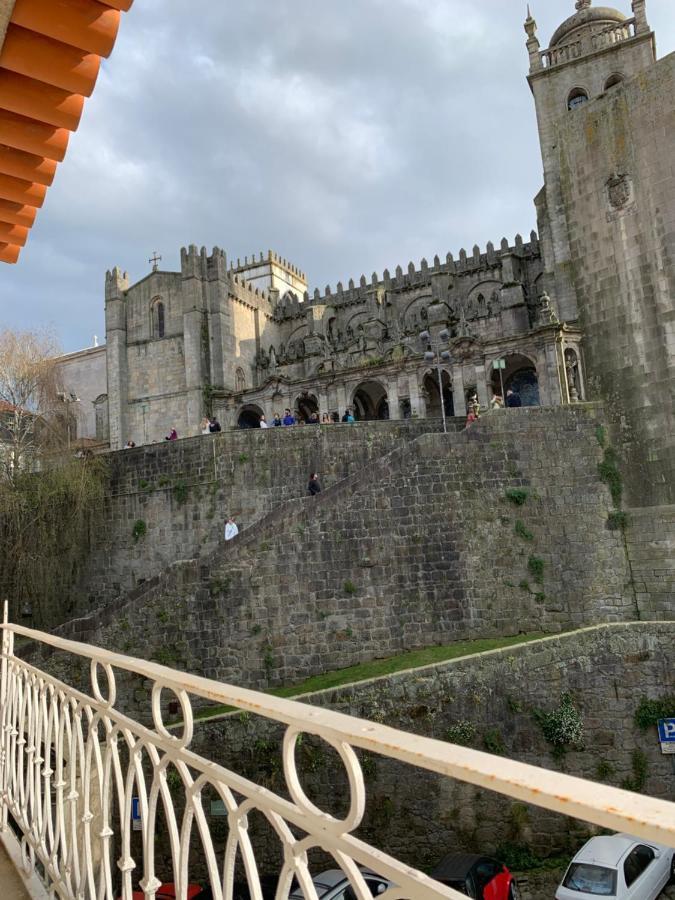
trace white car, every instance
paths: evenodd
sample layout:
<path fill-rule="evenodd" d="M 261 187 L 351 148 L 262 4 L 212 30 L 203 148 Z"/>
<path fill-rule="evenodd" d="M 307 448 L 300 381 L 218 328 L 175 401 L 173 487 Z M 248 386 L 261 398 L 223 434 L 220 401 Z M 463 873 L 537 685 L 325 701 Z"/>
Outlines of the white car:
<path fill-rule="evenodd" d="M 580 900 L 584 898 L 613 897 L 619 900 L 655 900 L 671 879 L 675 878 L 675 849 L 642 840 L 630 835 L 621 833 L 608 836 L 591 837 L 574 857 L 555 895 L 556 900 Z"/>

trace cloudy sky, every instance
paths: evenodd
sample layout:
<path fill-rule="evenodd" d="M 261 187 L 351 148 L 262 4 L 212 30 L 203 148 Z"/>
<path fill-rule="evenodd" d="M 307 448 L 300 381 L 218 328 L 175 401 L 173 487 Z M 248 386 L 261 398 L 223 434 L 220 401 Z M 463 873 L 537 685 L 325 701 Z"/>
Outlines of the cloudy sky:
<path fill-rule="evenodd" d="M 181 245 L 219 245 L 235 258 L 272 248 L 306 271 L 312 288 L 448 253 L 535 228 L 532 198 L 542 184 L 533 103 L 526 81 L 525 3 L 504 0 L 136 0 L 94 93 L 17 267 L 0 266 L 0 327 L 53 328 L 66 352 L 92 345 L 93 335 L 104 336 L 103 283 L 105 270 L 119 264 L 136 281 L 149 272 L 148 259 L 155 249 L 163 255 L 162 268 L 178 269 Z M 649 0 L 648 11 L 661 56 L 675 48 L 674 0 Z M 574 6 L 573 0 L 531 0 L 542 46 Z M 618 0 L 617 6 L 629 14 L 629 0 Z"/>

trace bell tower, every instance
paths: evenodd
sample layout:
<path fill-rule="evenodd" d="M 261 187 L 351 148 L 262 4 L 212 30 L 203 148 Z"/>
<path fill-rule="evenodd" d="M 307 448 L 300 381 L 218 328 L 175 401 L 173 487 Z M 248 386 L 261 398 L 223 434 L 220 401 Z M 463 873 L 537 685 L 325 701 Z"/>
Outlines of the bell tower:
<path fill-rule="evenodd" d="M 624 479 L 623 502 L 635 508 L 675 503 L 675 421 L 672 392 L 675 381 L 675 334 L 672 323 L 675 292 L 675 177 L 675 130 L 668 125 L 675 120 L 675 52 L 657 61 L 654 36 L 647 21 L 646 0 L 632 0 L 632 17 L 610 7 L 596 6 L 589 0 L 577 0 L 575 12 L 557 28 L 547 49 L 541 49 L 533 16 L 529 12 L 525 26 L 530 66 L 528 81 L 534 96 L 544 172 L 544 186 L 536 199 L 545 276 L 543 287 L 552 295 L 561 321 L 579 320 L 589 399 L 602 399 L 611 424 L 611 440 L 621 462 Z"/>
<path fill-rule="evenodd" d="M 571 321 L 579 318 L 572 274 L 574 263 L 569 243 L 568 226 L 561 190 L 561 174 L 566 166 L 575 166 L 573 148 L 568 147 L 562 152 L 560 132 L 583 106 L 618 87 L 624 82 L 655 63 L 655 39 L 647 21 L 646 0 L 632 0 L 632 18 L 613 8 L 592 5 L 592 0 L 577 0 L 575 12 L 557 28 L 547 49 L 542 50 L 537 35 L 537 25 L 529 9 L 525 27 L 530 66 L 528 80 L 534 96 L 544 173 L 544 188 L 536 199 L 540 235 L 547 273 L 546 286 L 554 298 L 561 321 Z"/>

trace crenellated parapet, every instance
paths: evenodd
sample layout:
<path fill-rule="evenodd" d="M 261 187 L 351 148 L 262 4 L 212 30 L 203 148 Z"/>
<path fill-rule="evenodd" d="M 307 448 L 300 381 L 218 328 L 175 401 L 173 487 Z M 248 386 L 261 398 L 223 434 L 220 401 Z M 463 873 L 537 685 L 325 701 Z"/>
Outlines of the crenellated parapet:
<path fill-rule="evenodd" d="M 229 269 L 230 273 L 243 274 L 258 266 L 262 266 L 266 264 L 274 264 L 304 281 L 306 281 L 307 276 L 301 269 L 288 261 L 280 255 L 269 249 L 266 254 L 262 252 L 252 254 L 251 257 L 245 256 L 242 264 L 241 258 L 237 258 L 236 265 L 231 260 Z"/>
<path fill-rule="evenodd" d="M 275 318 L 282 319 L 296 318 L 305 314 L 307 308 L 304 304 L 339 307 L 365 303 L 379 292 L 401 292 L 423 287 L 436 277 L 445 276 L 454 278 L 473 277 L 481 273 L 494 273 L 495 269 L 504 270 L 504 280 L 510 283 L 513 279 L 513 259 L 535 259 L 541 254 L 537 232 L 532 231 L 528 242 L 518 233 L 512 244 L 504 237 L 498 249 L 489 241 L 483 251 L 477 244 L 469 254 L 463 247 L 459 252 L 457 260 L 451 252 L 442 260 L 437 254 L 431 263 L 424 257 L 417 266 L 411 260 L 405 269 L 399 264 L 393 274 L 386 268 L 381 277 L 373 272 L 369 280 L 363 274 L 357 282 L 350 278 L 346 286 L 341 281 L 333 288 L 328 284 L 322 293 L 318 288 L 311 294 L 305 294 L 303 303 L 299 298 L 286 297 L 275 304 Z"/>
<path fill-rule="evenodd" d="M 114 300 L 121 299 L 125 292 L 129 290 L 129 278 L 128 273 L 122 271 L 119 267 L 115 266 L 113 269 L 106 272 L 105 281 L 105 299 L 106 303 Z"/>

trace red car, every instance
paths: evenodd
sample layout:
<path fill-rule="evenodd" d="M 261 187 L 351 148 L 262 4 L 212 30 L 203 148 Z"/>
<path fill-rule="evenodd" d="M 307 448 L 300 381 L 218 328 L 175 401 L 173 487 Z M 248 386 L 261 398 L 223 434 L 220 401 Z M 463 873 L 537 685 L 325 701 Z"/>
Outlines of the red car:
<path fill-rule="evenodd" d="M 211 892 L 206 893 L 199 884 L 189 884 L 187 890 L 187 900 L 207 900 L 207 897 L 212 897 Z M 175 885 L 172 883 L 163 884 L 157 889 L 156 900 L 174 900 L 176 893 Z M 132 900 L 144 900 L 146 894 L 141 891 L 134 891 L 132 894 Z"/>
<path fill-rule="evenodd" d="M 431 873 L 432 878 L 476 900 L 520 900 L 516 882 L 507 867 L 493 858 L 476 854 L 462 853 L 452 853 L 443 858 Z"/>

